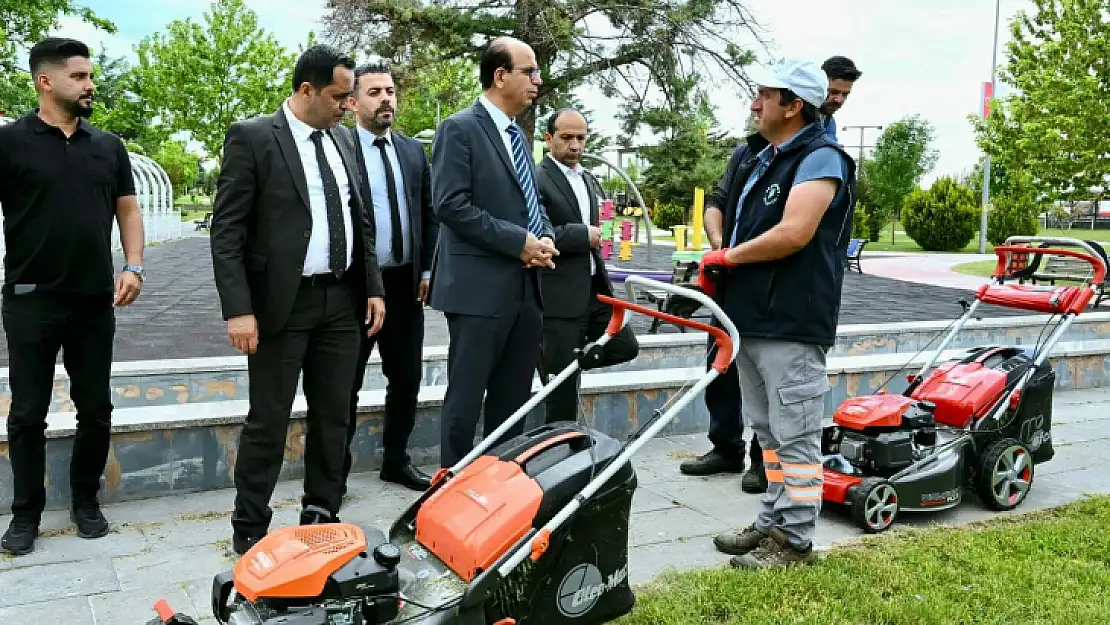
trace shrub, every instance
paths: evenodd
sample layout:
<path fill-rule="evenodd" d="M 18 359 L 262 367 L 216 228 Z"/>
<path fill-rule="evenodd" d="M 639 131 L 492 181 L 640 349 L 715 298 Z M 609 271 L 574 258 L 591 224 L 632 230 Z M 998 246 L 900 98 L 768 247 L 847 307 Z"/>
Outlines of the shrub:
<path fill-rule="evenodd" d="M 862 201 L 858 201 L 855 206 L 853 219 L 852 232 L 852 238 L 866 239 L 870 240 L 870 231 L 868 219 L 869 213 L 866 206 Z"/>
<path fill-rule="evenodd" d="M 1025 196 L 1012 197 L 1008 196 L 1000 196 L 993 199 L 994 206 L 988 213 L 987 241 L 993 246 L 1001 245 L 1009 236 L 1035 236 L 1039 229 L 1038 215 L 1041 211 L 1041 207 L 1029 197 Z"/>
<path fill-rule="evenodd" d="M 651 221 L 655 228 L 668 231 L 674 226 L 685 223 L 685 210 L 681 205 L 662 203 L 657 205 L 651 216 Z"/>
<path fill-rule="evenodd" d="M 960 251 L 969 244 L 976 233 L 979 219 L 979 207 L 973 192 L 950 177 L 944 177 L 937 180 L 928 191 L 917 189 L 906 198 L 901 213 L 901 223 L 907 235 L 925 251 Z"/>

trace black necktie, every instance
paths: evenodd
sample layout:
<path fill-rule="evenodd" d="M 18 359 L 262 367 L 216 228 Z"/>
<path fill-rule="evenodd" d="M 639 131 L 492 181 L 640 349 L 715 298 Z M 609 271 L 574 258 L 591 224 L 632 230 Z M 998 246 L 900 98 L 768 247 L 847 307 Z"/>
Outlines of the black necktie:
<path fill-rule="evenodd" d="M 337 278 L 341 277 L 346 268 L 346 259 L 347 255 L 345 226 L 343 222 L 341 197 L 339 187 L 334 174 L 324 152 L 322 141 L 323 134 L 319 129 L 310 134 L 315 147 L 316 157 L 319 168 L 326 201 L 326 210 L 329 234 L 329 267 L 331 271 Z"/>
<path fill-rule="evenodd" d="M 386 141 L 384 137 L 377 137 L 372 144 L 378 147 L 382 158 L 387 183 L 388 197 L 390 209 L 392 229 L 392 239 L 391 248 L 393 261 L 399 264 L 402 260 L 403 254 L 403 239 L 399 206 L 393 169 L 385 147 Z"/>

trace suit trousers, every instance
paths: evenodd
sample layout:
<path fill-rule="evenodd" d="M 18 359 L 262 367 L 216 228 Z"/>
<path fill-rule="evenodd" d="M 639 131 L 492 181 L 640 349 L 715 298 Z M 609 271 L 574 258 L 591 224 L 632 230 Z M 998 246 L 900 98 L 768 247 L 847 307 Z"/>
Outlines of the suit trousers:
<path fill-rule="evenodd" d="M 307 405 L 306 431 L 303 455 L 305 469 L 303 506 L 316 505 L 336 514 L 343 494 L 343 470 L 350 394 L 359 347 L 360 322 L 356 318 L 353 289 L 350 283 L 353 272 L 348 272 L 340 282 L 324 286 L 300 285 L 286 326 L 277 335 L 260 337 L 256 352 L 248 357 L 249 393 L 250 408 L 240 438 L 233 479 L 237 492 L 232 520 L 233 528 L 243 536 L 260 536 L 268 530 L 272 515 L 269 503 L 282 467 L 287 441 L 287 431 L 299 377 L 303 371 L 302 385 Z M 295 450 L 298 446 L 294 437 L 288 444 Z"/>
<path fill-rule="evenodd" d="M 344 480 L 350 475 L 354 460 L 351 445 L 356 434 L 358 393 L 362 389 L 367 364 L 373 350 L 377 346 L 381 362 L 382 372 L 387 381 L 382 442 L 384 464 L 398 466 L 408 463 L 410 458 L 406 450 L 409 438 L 414 428 L 423 368 L 422 361 L 424 330 L 423 304 L 417 300 L 418 296 L 412 264 L 396 267 L 386 267 L 381 270 L 385 295 L 386 317 L 382 327 L 376 335 L 368 337 L 363 334 L 352 388 L 347 436 L 348 445 L 344 467 Z"/>
<path fill-rule="evenodd" d="M 717 452 L 737 460 L 742 460 L 745 452 L 744 428 L 742 414 L 743 403 L 737 366 L 735 360 L 724 373 L 718 376 L 705 387 L 704 400 L 709 416 L 708 438 Z M 750 467 L 760 466 L 763 461 L 762 452 L 758 438 L 753 435 L 749 446 Z M 706 371 L 708 371 L 717 353 L 713 336 L 708 336 Z"/>
<path fill-rule="evenodd" d="M 596 297 L 600 290 L 596 283 L 600 278 L 596 275 L 591 278 L 594 283 L 587 311 L 581 318 L 544 318 L 542 371 L 546 378 L 554 378 L 576 359 L 575 351 L 596 340 L 604 334 L 612 314 L 612 306 L 600 302 Z M 550 423 L 558 421 L 576 421 L 581 377 L 580 369 L 550 392 L 545 402 L 545 422 Z M 639 344 L 629 323 L 603 347 L 601 362 L 594 366 L 600 368 L 612 366 L 633 360 L 639 353 Z"/>
<path fill-rule="evenodd" d="M 45 439 L 46 421 L 54 385 L 55 365 L 59 350 L 63 352 L 63 364 L 70 378 L 70 396 L 76 409 L 76 434 L 71 452 L 69 485 L 72 503 L 76 506 L 95 503 L 110 447 L 112 404 L 110 377 L 115 329 L 115 315 L 111 294 L 84 296 L 39 293 L 13 294 L 6 287 L 2 303 L 2 316 L 9 354 L 9 380 L 11 403 L 7 420 L 8 450 L 13 476 L 12 515 L 39 522 L 46 503 L 45 476 Z"/>
<path fill-rule="evenodd" d="M 473 450 L 477 425 L 483 412 L 483 392 L 485 396 L 484 407 L 483 438 L 493 432 L 530 398 L 533 380 L 540 357 L 543 328 L 543 316 L 535 269 L 525 270 L 521 298 L 500 317 L 488 317 L 450 313 L 446 315 L 449 329 L 448 383 L 441 412 L 441 467 L 453 466 Z M 496 442 L 503 442 L 523 433 L 525 424 L 523 419 Z M 476 293 L 473 297 L 496 297 L 501 294 Z"/>

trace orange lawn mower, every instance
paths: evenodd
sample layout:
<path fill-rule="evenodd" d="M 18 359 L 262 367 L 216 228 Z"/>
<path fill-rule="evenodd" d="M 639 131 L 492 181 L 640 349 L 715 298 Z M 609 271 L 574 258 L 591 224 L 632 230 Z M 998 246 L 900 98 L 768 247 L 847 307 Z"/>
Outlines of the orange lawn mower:
<path fill-rule="evenodd" d="M 1106 257 L 1087 242 L 1068 238 L 1012 237 L 994 250 L 998 258 L 992 279 L 977 290 L 975 301 L 968 305 L 934 353 L 915 375 L 908 376 L 908 386 L 903 393 L 878 392 L 845 400 L 834 412 L 832 425 L 824 430 L 824 501 L 846 506 L 856 524 L 869 533 L 885 532 L 902 512 L 929 512 L 954 508 L 971 491 L 989 509 L 1002 511 L 1016 508 L 1025 500 L 1032 485 L 1036 466 L 1053 458 L 1051 423 L 1055 372 L 1048 359 L 1054 347 L 1100 289 L 1106 277 Z M 1033 346 L 991 345 L 976 347 L 933 368 L 949 344 L 982 304 L 1050 314 L 1041 336 L 1058 317 L 1055 329 Z M 1077 258 L 1079 266 L 1089 265 L 1090 275 L 1083 285 L 1043 286 L 1006 282 L 1024 271 L 1016 261 L 1032 256 Z"/>
<path fill-rule="evenodd" d="M 739 346 L 737 330 L 713 300 L 700 292 L 634 275 L 625 281 L 629 301 L 600 295 L 598 299 L 614 307 L 605 335 L 578 351 L 578 357 L 455 466 L 438 471 L 430 486 L 392 526 L 388 537 L 380 530 L 344 522 L 283 528 L 266 535 L 228 571 L 215 575 L 212 588 L 212 615 L 226 625 L 524 625 L 597 624 L 609 622 L 631 611 L 636 599 L 628 581 L 628 538 L 632 499 L 638 480 L 630 459 L 733 362 Z M 623 328 L 629 310 L 710 333 L 716 341 L 717 355 L 711 367 L 684 393 L 678 392 L 623 444 L 604 433 L 574 422 L 548 424 L 496 445 L 494 444 L 576 370 L 590 369 L 598 350 Z M 636 285 L 697 299 L 716 315 L 724 329 L 676 317 L 634 303 Z"/>

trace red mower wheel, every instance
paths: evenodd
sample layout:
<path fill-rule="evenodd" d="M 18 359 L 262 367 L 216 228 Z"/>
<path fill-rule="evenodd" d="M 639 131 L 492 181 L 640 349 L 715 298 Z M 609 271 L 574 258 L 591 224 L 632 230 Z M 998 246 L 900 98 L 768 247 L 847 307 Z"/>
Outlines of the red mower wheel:
<path fill-rule="evenodd" d="M 851 506 L 851 514 L 854 521 L 868 533 L 878 533 L 886 530 L 895 522 L 899 509 L 899 503 L 898 494 L 894 486 L 883 478 L 873 477 L 864 480 L 854 488 L 854 494 Z"/>
<path fill-rule="evenodd" d="M 1021 442 L 1011 438 L 1005 438 L 997 441 L 988 446 L 979 459 L 974 485 L 976 493 L 984 505 L 993 510 L 1004 511 L 1014 509 L 1024 501 L 1032 484 L 1034 475 L 1034 467 L 1031 454 Z"/>

